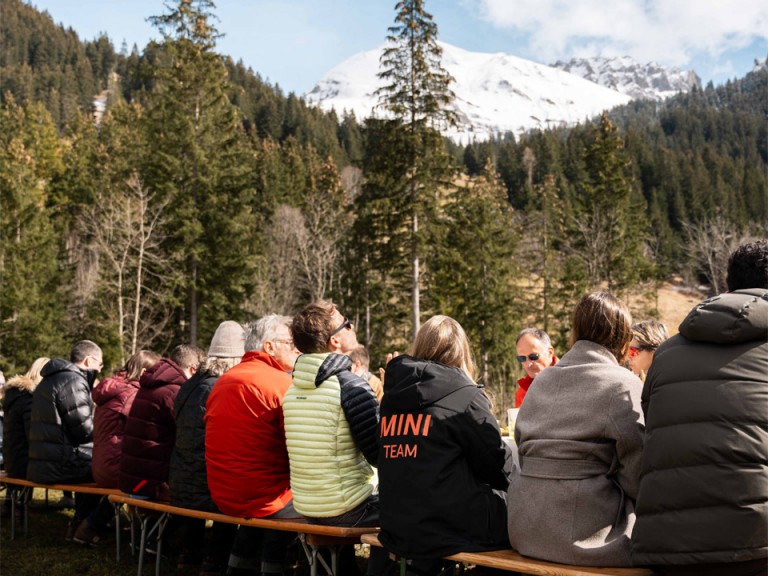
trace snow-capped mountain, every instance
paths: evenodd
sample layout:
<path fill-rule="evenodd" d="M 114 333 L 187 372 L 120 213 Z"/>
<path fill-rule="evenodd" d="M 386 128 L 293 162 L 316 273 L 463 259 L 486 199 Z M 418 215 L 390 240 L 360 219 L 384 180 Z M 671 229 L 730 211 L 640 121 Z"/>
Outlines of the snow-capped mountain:
<path fill-rule="evenodd" d="M 634 99 L 642 99 L 661 100 L 681 92 L 689 92 L 693 86 L 701 87 L 700 79 L 693 70 L 683 71 L 677 68 L 666 68 L 653 61 L 643 65 L 628 56 L 617 58 L 594 57 L 590 58 L 574 58 L 566 62 L 558 61 L 552 66 L 628 95 Z"/>
<path fill-rule="evenodd" d="M 460 121 L 459 129 L 447 133 L 456 140 L 465 143 L 474 138 L 481 140 L 493 135 L 509 132 L 519 134 L 530 129 L 570 125 L 590 119 L 605 110 L 628 102 L 630 97 L 567 72 L 502 53 L 493 54 L 472 52 L 441 42 L 443 52 L 442 65 L 455 79 L 452 89 L 456 96 L 455 105 Z M 353 111 L 358 119 L 384 114 L 373 108 L 379 103 L 374 91 L 381 85 L 377 76 L 382 48 L 356 54 L 329 71 L 305 97 L 307 101 L 327 109 L 335 109 L 340 115 L 344 110 Z"/>

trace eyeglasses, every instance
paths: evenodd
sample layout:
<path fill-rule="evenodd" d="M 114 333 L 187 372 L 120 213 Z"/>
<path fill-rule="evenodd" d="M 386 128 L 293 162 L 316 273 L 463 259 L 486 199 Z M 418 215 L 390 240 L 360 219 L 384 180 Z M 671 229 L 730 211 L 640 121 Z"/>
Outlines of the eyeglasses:
<path fill-rule="evenodd" d="M 103 367 L 103 360 L 95 357 L 96 356 L 90 356 L 90 358 L 94 360 L 96 365 L 97 365 L 97 371 L 101 371 L 101 370 Z"/>
<path fill-rule="evenodd" d="M 527 359 L 528 360 L 532 361 L 536 361 L 540 358 L 540 354 L 538 353 L 532 353 L 527 356 L 527 357 L 523 355 L 516 356 L 517 361 L 521 363 L 525 363 Z"/>
<path fill-rule="evenodd" d="M 280 343 L 290 345 L 288 346 L 292 348 L 294 345 L 293 339 L 276 339 L 272 341 L 274 342 L 272 343 Z"/>
<path fill-rule="evenodd" d="M 345 316 L 343 318 L 343 323 L 336 329 L 330 334 L 329 339 L 345 329 L 350 329 L 352 325 L 352 324 L 349 319 Z"/>

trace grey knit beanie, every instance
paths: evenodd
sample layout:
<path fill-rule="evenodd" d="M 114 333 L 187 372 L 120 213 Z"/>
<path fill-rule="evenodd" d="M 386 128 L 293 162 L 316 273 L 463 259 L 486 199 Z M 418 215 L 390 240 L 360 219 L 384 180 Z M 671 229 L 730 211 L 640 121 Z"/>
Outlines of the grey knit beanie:
<path fill-rule="evenodd" d="M 244 328 L 238 323 L 234 321 L 224 321 L 218 327 L 211 341 L 208 353 L 208 357 L 231 358 L 241 358 L 244 354 L 244 343 L 245 335 Z"/>

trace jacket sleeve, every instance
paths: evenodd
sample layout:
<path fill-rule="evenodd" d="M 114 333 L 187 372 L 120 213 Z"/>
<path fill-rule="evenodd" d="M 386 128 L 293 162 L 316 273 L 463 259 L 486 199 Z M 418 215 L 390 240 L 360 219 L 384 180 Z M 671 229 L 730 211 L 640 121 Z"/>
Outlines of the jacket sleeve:
<path fill-rule="evenodd" d="M 72 444 L 76 446 L 92 442 L 93 436 L 93 403 L 88 386 L 84 379 L 72 378 L 62 387 L 59 399 L 58 410 L 64 430 Z"/>
<path fill-rule="evenodd" d="M 379 406 L 375 395 L 366 381 L 349 372 L 338 374 L 341 390 L 341 406 L 349 424 L 352 436 L 369 464 L 377 466 L 378 448 Z"/>
<path fill-rule="evenodd" d="M 617 480 L 627 495 L 634 500 L 638 497 L 644 439 L 644 419 L 640 402 L 641 390 L 641 382 L 635 377 L 631 377 L 636 381 L 629 382 L 625 385 L 617 385 L 618 390 L 613 396 L 609 409 L 609 425 L 608 436 L 614 438 L 616 443 L 616 456 L 618 460 Z"/>
<path fill-rule="evenodd" d="M 478 390 L 468 407 L 462 420 L 465 424 L 464 429 L 459 431 L 457 435 L 468 460 L 473 474 L 482 482 L 489 484 L 493 489 L 506 490 L 508 486 L 513 464 L 512 452 L 502 439 L 498 424 L 490 409 L 490 404 L 486 396 Z"/>

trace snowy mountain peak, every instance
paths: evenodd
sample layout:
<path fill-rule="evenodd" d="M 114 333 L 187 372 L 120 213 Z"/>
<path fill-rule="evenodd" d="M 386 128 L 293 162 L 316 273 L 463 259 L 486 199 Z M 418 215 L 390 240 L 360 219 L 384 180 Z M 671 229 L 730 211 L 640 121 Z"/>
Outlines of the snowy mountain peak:
<path fill-rule="evenodd" d="M 666 68 L 653 61 L 642 65 L 629 56 L 612 58 L 597 57 L 587 58 L 574 58 L 566 62 L 558 61 L 552 66 L 628 95 L 635 99 L 661 100 L 681 92 L 689 92 L 693 86 L 701 87 L 701 80 L 692 70 L 682 71 L 677 68 Z"/>
<path fill-rule="evenodd" d="M 455 105 L 461 124 L 447 134 L 459 142 L 485 139 L 492 135 L 512 132 L 518 135 L 530 129 L 572 125 L 598 115 L 603 111 L 628 102 L 631 97 L 553 67 L 542 65 L 504 53 L 484 53 L 472 52 L 441 42 L 443 52 L 442 65 L 456 80 L 451 87 L 456 96 Z M 377 49 L 356 54 L 329 71 L 305 97 L 308 102 L 338 112 L 351 111 L 360 119 L 381 114 L 375 107 L 378 102 L 375 93 L 380 84 L 378 77 L 380 56 L 384 46 Z"/>

